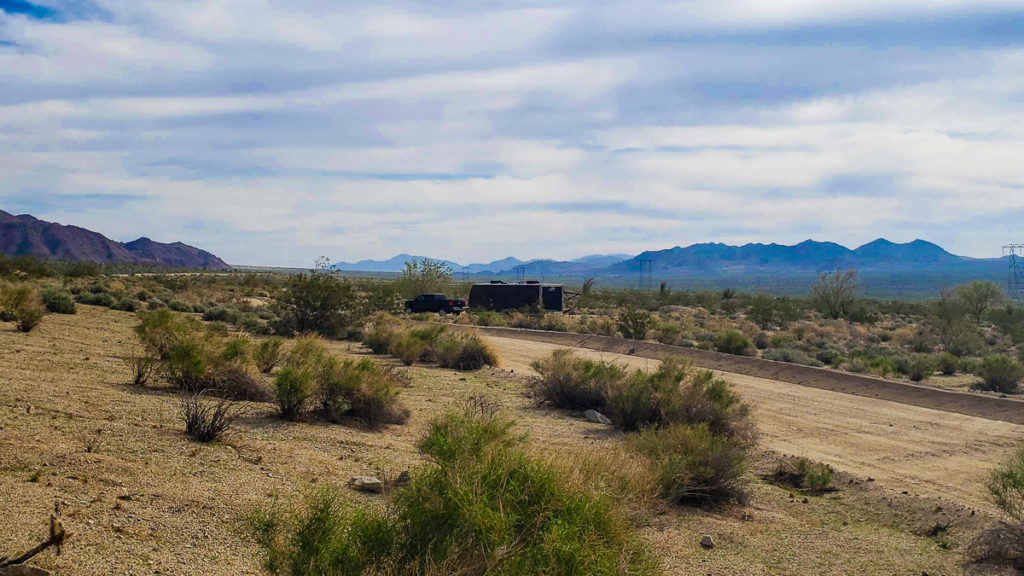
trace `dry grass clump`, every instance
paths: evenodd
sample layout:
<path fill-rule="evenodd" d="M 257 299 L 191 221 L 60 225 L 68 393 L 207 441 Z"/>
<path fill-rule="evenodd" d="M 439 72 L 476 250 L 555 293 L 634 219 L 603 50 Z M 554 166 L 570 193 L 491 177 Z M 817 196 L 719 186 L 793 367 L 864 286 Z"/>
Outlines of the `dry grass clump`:
<path fill-rule="evenodd" d="M 213 399 L 204 397 L 205 391 L 191 393 L 184 393 L 179 400 L 179 415 L 185 421 L 185 433 L 194 440 L 205 443 L 219 440 L 237 419 L 244 415 L 246 409 L 238 403 L 224 397 Z"/>
<path fill-rule="evenodd" d="M 263 551 L 263 567 L 274 575 L 327 574 L 349 575 L 450 574 L 478 575 L 489 574 L 522 575 L 546 574 L 643 575 L 660 573 L 655 559 L 638 540 L 607 497 L 561 478 L 551 466 L 529 455 L 522 436 L 512 433 L 513 422 L 498 415 L 470 408 L 436 417 L 425 437 L 418 444 L 419 451 L 431 462 L 413 470 L 410 483 L 393 494 L 387 508 L 344 506 L 335 488 L 312 493 L 301 509 L 259 508 L 250 517 L 249 525 Z"/>
<path fill-rule="evenodd" d="M 709 505 L 732 501 L 744 502 L 746 498 L 744 475 L 747 469 L 745 449 L 741 444 L 731 439 L 712 433 L 707 424 L 693 425 L 676 424 L 662 429 L 650 428 L 630 437 L 631 445 L 640 453 L 648 457 L 657 474 L 657 480 L 662 496 L 670 502 L 685 505 Z"/>

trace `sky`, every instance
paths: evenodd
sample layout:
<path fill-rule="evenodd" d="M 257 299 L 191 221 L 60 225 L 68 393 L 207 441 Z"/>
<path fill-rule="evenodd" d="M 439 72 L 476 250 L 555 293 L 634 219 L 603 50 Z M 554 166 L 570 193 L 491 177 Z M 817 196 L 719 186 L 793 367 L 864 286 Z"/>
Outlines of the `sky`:
<path fill-rule="evenodd" d="M 0 210 L 86 227 L 123 242 L 142 236 L 197 245 L 234 264 L 305 266 L 322 254 L 337 262 L 410 253 L 471 263 L 507 257 L 567 259 L 593 253 L 633 253 L 701 242 L 793 244 L 809 238 L 855 247 L 881 236 L 900 243 L 922 237 L 964 256 L 998 257 L 1004 244 L 1024 242 L 1024 0 L 773 0 L 602 1 L 490 0 L 435 2 L 300 0 L 0 0 Z"/>

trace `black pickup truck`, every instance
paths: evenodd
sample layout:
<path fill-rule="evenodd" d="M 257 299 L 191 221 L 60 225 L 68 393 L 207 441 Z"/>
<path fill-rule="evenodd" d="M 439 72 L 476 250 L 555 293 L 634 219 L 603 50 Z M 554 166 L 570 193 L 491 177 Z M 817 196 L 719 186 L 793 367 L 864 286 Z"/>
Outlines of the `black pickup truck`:
<path fill-rule="evenodd" d="M 449 299 L 445 294 L 422 294 L 413 299 L 404 301 L 406 310 L 413 313 L 432 312 L 443 314 L 453 313 L 457 315 L 466 309 L 466 301 L 459 299 Z"/>

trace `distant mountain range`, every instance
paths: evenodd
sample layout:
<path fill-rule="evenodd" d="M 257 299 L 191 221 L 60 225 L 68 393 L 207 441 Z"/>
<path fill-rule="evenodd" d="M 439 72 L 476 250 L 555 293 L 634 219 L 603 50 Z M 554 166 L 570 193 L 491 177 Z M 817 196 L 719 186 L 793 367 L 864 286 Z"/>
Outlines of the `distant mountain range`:
<path fill-rule="evenodd" d="M 864 281 L 864 293 L 881 297 L 934 296 L 940 289 L 977 278 L 1000 282 L 1006 278 L 1006 260 L 1002 258 L 977 259 L 955 255 L 932 243 L 922 240 L 899 244 L 883 239 L 878 239 L 853 250 L 835 243 L 808 240 L 795 245 L 765 244 L 756 243 L 734 246 L 718 243 L 705 243 L 646 252 L 636 255 L 594 255 L 567 261 L 539 259 L 525 262 L 511 257 L 485 264 L 474 264 L 464 267 L 469 274 L 513 279 L 518 276 L 516 268 L 522 266 L 526 278 L 556 280 L 595 277 L 605 286 L 636 287 L 645 261 L 650 260 L 652 280 L 669 280 L 671 286 L 701 289 L 730 287 L 749 290 L 765 290 L 778 293 L 804 293 L 818 273 L 840 269 L 855 268 Z M 386 261 L 364 261 L 351 264 L 341 263 L 336 266 L 338 270 L 372 272 L 401 272 L 406 261 L 424 258 L 403 254 Z M 445 260 L 457 274 L 465 270 L 461 264 Z"/>
<path fill-rule="evenodd" d="M 332 265 L 336 270 L 343 271 L 374 272 L 401 272 L 408 261 L 420 261 L 425 259 L 438 260 L 448 265 L 456 273 L 464 272 L 476 275 L 515 275 L 519 266 L 523 267 L 525 274 L 533 276 L 540 275 L 571 276 L 599 271 L 612 265 L 632 258 L 632 256 L 620 254 L 612 255 L 590 255 L 567 261 L 560 261 L 541 259 L 526 261 L 510 257 L 488 263 L 478 263 L 463 265 L 453 261 L 406 254 L 400 254 L 390 259 L 381 261 L 373 260 L 364 260 L 353 263 L 342 262 Z"/>
<path fill-rule="evenodd" d="M 112 240 L 99 233 L 75 226 L 69 226 L 43 221 L 27 214 L 16 216 L 0 210 L 0 252 L 10 255 L 32 255 L 42 258 L 79 262 L 120 263 L 133 263 L 159 265 L 171 267 L 219 270 L 229 270 L 230 266 L 209 252 L 178 242 L 168 244 L 157 242 L 144 237 L 127 243 L 123 243 Z"/>

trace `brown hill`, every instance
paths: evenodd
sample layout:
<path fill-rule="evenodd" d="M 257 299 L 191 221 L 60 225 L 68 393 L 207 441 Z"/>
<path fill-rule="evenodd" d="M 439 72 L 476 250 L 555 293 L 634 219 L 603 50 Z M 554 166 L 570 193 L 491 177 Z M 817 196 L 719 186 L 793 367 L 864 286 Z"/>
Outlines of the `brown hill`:
<path fill-rule="evenodd" d="M 42 221 L 30 215 L 15 216 L 0 210 L 0 252 L 10 255 L 31 255 L 46 259 L 54 259 L 78 262 L 83 261 L 106 263 L 135 263 L 154 264 L 173 267 L 227 270 L 231 267 L 209 252 L 178 242 L 166 244 L 143 238 L 127 243 L 116 242 L 98 233 L 83 228 Z"/>

